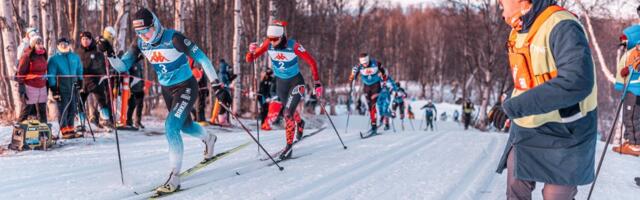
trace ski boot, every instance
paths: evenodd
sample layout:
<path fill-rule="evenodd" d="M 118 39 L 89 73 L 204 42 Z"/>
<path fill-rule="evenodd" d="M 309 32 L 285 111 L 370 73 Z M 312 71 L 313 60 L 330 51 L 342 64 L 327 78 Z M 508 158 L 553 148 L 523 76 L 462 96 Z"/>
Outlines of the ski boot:
<path fill-rule="evenodd" d="M 371 124 L 371 129 L 368 131 L 370 134 L 371 135 L 377 134 L 377 124 L 373 123 L 375 124 Z"/>
<path fill-rule="evenodd" d="M 389 124 L 385 124 L 384 129 L 386 131 L 390 129 L 390 128 Z"/>
<path fill-rule="evenodd" d="M 287 144 L 279 156 L 279 159 L 282 160 L 288 159 L 292 157 L 292 144 Z"/>
<path fill-rule="evenodd" d="M 167 194 L 175 192 L 179 190 L 180 188 L 180 178 L 177 172 L 176 173 L 173 169 L 169 177 L 165 183 L 157 188 L 156 188 L 155 192 L 159 195 Z"/>
<path fill-rule="evenodd" d="M 86 127 L 83 125 L 78 125 L 80 126 L 76 126 L 75 131 L 78 132 L 86 132 Z"/>
<path fill-rule="evenodd" d="M 297 124 L 296 134 L 296 138 L 299 142 L 301 140 L 303 136 L 303 132 L 305 124 L 304 120 L 302 120 L 298 123 Z"/>
<path fill-rule="evenodd" d="M 135 126 L 140 129 L 145 129 L 145 126 L 140 123 L 142 122 L 136 122 L 136 125 Z"/>
<path fill-rule="evenodd" d="M 208 133 L 203 140 L 202 140 L 205 146 L 204 156 L 204 160 L 205 162 L 209 160 L 215 156 L 214 153 L 214 147 L 217 140 L 217 136 L 216 135 L 212 133 Z"/>
<path fill-rule="evenodd" d="M 76 137 L 75 131 L 73 127 L 71 126 L 69 127 L 64 127 L 61 129 L 62 139 L 72 139 Z"/>

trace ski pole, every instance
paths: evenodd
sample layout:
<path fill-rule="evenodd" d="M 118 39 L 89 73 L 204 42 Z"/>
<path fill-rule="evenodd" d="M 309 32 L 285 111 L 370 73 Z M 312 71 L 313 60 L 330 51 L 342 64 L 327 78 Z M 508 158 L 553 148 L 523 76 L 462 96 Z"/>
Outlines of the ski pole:
<path fill-rule="evenodd" d="M 251 131 L 241 122 L 237 116 L 237 114 L 233 112 L 232 111 L 226 104 L 222 103 L 220 103 L 221 106 L 228 111 L 228 112 L 240 125 L 244 130 L 252 139 L 262 150 L 269 158 L 278 168 L 281 171 L 285 170 L 284 169 L 283 167 L 279 165 L 271 155 L 261 144 L 251 133 Z"/>
<path fill-rule="evenodd" d="M 590 200 L 598 177 L 608 148 L 609 143 L 610 143 L 615 130 L 615 126 L 619 118 L 619 114 L 621 111 L 626 95 L 628 91 L 629 83 L 632 76 L 634 75 L 635 69 L 632 67 L 630 71 L 629 77 L 624 83 L 624 87 L 623 92 L 617 107 L 615 117 L 606 142 L 599 161 L 594 179 L 594 180 L 590 188 L 587 200 Z"/>
<path fill-rule="evenodd" d="M 348 149 L 347 148 L 344 143 L 332 120 L 325 108 L 325 104 L 321 102 L 321 106 L 322 112 L 324 112 L 326 117 L 327 117 L 334 130 L 340 141 L 344 149 Z"/>
<path fill-rule="evenodd" d="M 108 98 L 109 102 L 110 100 L 110 116 L 113 123 L 114 131 L 115 135 L 117 152 L 118 158 L 119 167 L 121 178 L 121 182 L 124 186 L 124 179 L 122 163 L 120 147 L 119 143 L 119 139 L 118 130 L 116 126 L 115 117 L 115 113 L 114 111 L 116 110 L 112 96 L 113 94 L 112 95 L 113 90 L 111 82 L 110 69 L 107 67 L 111 65 L 110 64 L 107 59 L 106 61 L 105 59 L 106 67 L 106 71 L 105 69 L 108 78 L 107 80 L 108 92 L 107 90 Z"/>
<path fill-rule="evenodd" d="M 78 100 L 80 104 L 79 106 L 78 104 L 79 109 L 84 116 L 84 121 L 82 122 L 86 122 L 88 127 L 89 127 L 90 132 L 94 143 L 95 142 L 96 142 L 95 138 L 94 133 L 92 130 L 92 128 L 87 116 L 86 108 L 84 102 L 79 94 L 77 95 L 76 95 Z M 74 83 L 77 84 L 77 83 L 78 82 Z"/>
<path fill-rule="evenodd" d="M 259 144 L 260 142 L 260 131 L 261 127 L 260 120 L 260 116 L 259 114 L 261 110 L 260 102 L 258 100 L 259 96 L 256 96 L 257 112 L 256 118 L 256 122 L 257 140 Z M 257 151 L 258 157 L 260 154 L 260 146 L 259 148 L 258 146 Z"/>
<path fill-rule="evenodd" d="M 348 129 L 350 116 L 352 111 L 351 108 L 352 96 L 351 97 L 353 90 L 353 82 L 351 82 L 350 85 L 350 89 L 348 97 L 347 107 L 348 113 L 346 123 L 345 129 L 345 133 L 348 133 Z"/>

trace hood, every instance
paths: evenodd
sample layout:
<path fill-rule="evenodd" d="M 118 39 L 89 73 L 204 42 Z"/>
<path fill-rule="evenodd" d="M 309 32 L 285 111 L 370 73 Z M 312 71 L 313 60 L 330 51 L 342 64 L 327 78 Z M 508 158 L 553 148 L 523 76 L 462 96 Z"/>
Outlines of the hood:
<path fill-rule="evenodd" d="M 161 23 L 159 19 L 156 15 L 156 14 L 152 12 L 153 16 L 153 24 L 154 22 L 155 32 L 153 38 L 146 43 L 153 44 L 155 44 L 159 42 L 162 37 L 164 30 L 164 28 Z"/>
<path fill-rule="evenodd" d="M 523 26 L 521 31 L 520 32 L 520 33 L 524 33 L 528 32 L 538 15 L 543 12 L 546 8 L 552 5 L 556 5 L 556 0 L 532 0 L 532 7 L 530 11 L 524 15 L 522 17 Z"/>

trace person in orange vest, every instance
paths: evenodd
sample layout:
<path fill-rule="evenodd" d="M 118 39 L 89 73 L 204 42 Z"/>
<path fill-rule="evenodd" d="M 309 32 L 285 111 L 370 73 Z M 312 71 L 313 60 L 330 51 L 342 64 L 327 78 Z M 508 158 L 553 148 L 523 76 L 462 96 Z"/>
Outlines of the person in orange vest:
<path fill-rule="evenodd" d="M 585 30 L 575 15 L 556 4 L 554 0 L 499 0 L 503 8 L 502 15 L 506 22 L 512 28 L 507 44 L 510 67 L 514 83 L 514 87 L 510 97 L 503 102 L 502 110 L 511 121 L 510 134 L 497 170 L 498 174 L 507 168 L 506 200 L 531 199 L 537 182 L 543 183 L 542 199 L 567 200 L 574 199 L 578 191 L 576 186 L 589 184 L 594 181 L 596 143 L 597 139 L 597 88 L 595 82 L 595 68 Z"/>

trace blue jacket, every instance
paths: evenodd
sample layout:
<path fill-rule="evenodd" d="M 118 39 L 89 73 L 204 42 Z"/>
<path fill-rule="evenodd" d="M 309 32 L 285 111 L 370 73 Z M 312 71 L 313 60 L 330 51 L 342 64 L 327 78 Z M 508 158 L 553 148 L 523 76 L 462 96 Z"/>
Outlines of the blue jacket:
<path fill-rule="evenodd" d="M 73 88 L 72 84 L 78 80 L 84 80 L 81 76 L 83 73 L 83 67 L 82 62 L 80 58 L 76 53 L 72 52 L 63 53 L 57 52 L 48 60 L 47 69 L 49 87 L 53 88 L 57 88 L 65 90 Z M 60 75 L 77 75 L 80 77 L 57 77 Z"/>

